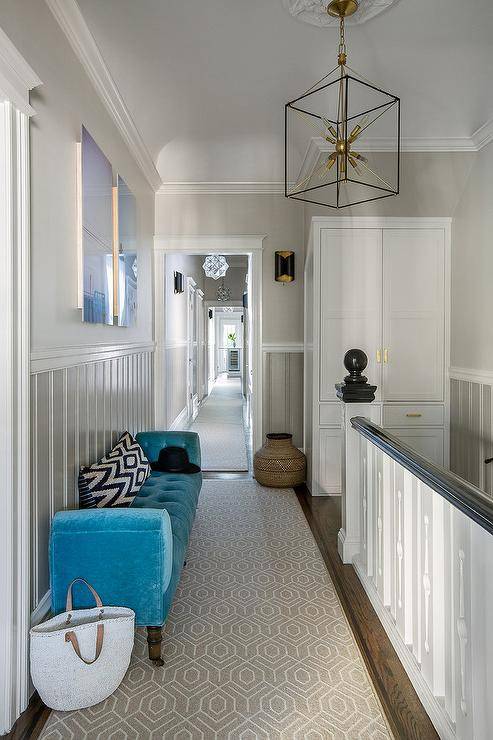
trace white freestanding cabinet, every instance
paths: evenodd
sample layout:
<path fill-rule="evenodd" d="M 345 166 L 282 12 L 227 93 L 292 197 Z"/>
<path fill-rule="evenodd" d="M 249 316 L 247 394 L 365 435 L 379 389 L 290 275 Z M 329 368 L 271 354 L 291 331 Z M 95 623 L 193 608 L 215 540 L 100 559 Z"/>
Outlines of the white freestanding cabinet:
<path fill-rule="evenodd" d="M 383 425 L 410 445 L 440 464 L 448 463 L 448 389 L 446 381 L 449 358 L 449 282 L 450 219 L 347 218 L 315 217 L 312 222 L 305 267 L 305 392 L 304 396 L 305 450 L 308 460 L 308 483 L 313 495 L 340 494 L 344 484 L 344 420 L 351 411 L 351 404 L 343 404 L 337 399 L 334 386 L 347 374 L 342 362 L 345 352 L 353 347 L 363 349 L 369 358 L 365 374 L 377 388 L 375 413 Z"/>

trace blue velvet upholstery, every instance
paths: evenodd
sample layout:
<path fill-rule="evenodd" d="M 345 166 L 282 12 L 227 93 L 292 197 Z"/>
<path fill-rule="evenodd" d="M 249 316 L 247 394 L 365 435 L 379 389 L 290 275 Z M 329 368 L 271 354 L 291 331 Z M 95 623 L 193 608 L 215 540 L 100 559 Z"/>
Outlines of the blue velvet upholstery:
<path fill-rule="evenodd" d="M 195 464 L 201 467 L 201 457 L 199 437 L 195 432 L 186 432 L 180 431 L 172 432 L 165 431 L 139 432 L 135 438 L 144 451 L 149 462 L 157 462 L 162 447 L 175 446 L 184 447 L 187 451 L 190 462 Z"/>
<path fill-rule="evenodd" d="M 53 612 L 58 613 L 64 610 L 67 585 L 74 577 L 83 577 L 95 587 L 106 605 L 120 605 L 132 608 L 136 614 L 136 624 L 140 626 L 159 626 L 165 623 L 182 570 L 202 482 L 202 474 L 172 474 L 153 471 L 128 509 L 90 509 L 57 513 L 53 519 L 50 543 L 50 566 Z M 135 436 L 151 463 L 157 459 L 163 446 L 185 446 L 191 462 L 200 465 L 200 447 L 198 435 L 190 432 L 145 432 Z M 74 590 L 74 608 L 83 608 L 91 605 L 91 597 L 78 585 Z"/>

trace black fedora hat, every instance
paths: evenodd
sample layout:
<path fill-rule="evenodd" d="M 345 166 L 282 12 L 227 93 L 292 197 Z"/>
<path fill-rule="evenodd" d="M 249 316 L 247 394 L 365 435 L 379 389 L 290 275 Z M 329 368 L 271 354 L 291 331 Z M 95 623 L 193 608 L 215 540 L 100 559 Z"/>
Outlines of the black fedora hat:
<path fill-rule="evenodd" d="M 188 453 L 185 448 L 177 446 L 169 446 L 161 449 L 157 462 L 151 462 L 151 467 L 154 471 L 191 474 L 200 472 L 200 467 L 194 464 L 189 461 Z"/>

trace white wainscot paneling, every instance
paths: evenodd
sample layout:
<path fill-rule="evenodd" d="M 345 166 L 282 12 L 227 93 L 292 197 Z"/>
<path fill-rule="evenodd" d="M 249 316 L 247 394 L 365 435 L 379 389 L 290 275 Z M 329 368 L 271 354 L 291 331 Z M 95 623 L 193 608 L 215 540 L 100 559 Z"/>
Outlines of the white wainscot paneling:
<path fill-rule="evenodd" d="M 452 370 L 450 384 L 451 409 L 450 414 L 450 466 L 453 471 L 490 495 L 493 495 L 493 463 L 488 464 L 484 462 L 493 456 L 492 392 L 493 376 L 483 378 L 479 373 L 469 378 L 464 371 L 458 372 Z"/>
<path fill-rule="evenodd" d="M 296 346 L 292 349 L 288 346 L 275 346 L 264 349 L 263 418 L 264 434 L 271 432 L 284 432 L 293 434 L 293 444 L 299 447 L 303 445 L 303 348 Z"/>
<path fill-rule="evenodd" d="M 109 450 L 125 429 L 133 434 L 153 428 L 153 346 L 131 350 L 120 347 L 118 353 L 108 349 L 95 348 L 92 354 L 87 350 L 81 358 L 84 362 L 74 363 L 73 353 L 68 352 L 65 368 L 59 352 L 56 353 L 55 369 L 45 369 L 48 353 L 42 358 L 37 357 L 32 364 L 31 383 L 31 570 L 32 576 L 31 609 L 34 621 L 39 621 L 49 607 L 48 541 L 51 519 L 56 511 L 78 506 L 77 481 L 79 467 L 93 463 Z M 36 370 L 38 361 L 43 363 L 41 369 Z M 107 359 L 98 359 L 102 355 Z"/>

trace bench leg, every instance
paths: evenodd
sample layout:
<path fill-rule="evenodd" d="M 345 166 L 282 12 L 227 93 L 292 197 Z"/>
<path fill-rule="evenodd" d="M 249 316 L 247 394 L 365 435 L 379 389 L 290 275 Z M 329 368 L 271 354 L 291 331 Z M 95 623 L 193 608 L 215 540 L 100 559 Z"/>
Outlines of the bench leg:
<path fill-rule="evenodd" d="M 161 648 L 163 633 L 163 627 L 149 626 L 147 628 L 147 638 L 149 659 L 157 666 L 163 666 L 164 662 L 161 657 Z"/>

